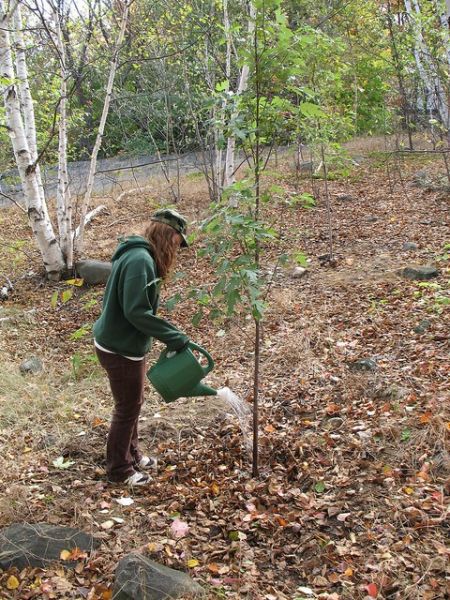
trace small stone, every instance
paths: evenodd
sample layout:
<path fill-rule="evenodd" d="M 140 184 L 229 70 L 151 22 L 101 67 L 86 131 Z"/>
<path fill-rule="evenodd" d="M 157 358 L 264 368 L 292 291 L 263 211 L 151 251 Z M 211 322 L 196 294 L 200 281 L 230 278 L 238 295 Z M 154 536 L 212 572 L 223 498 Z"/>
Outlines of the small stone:
<path fill-rule="evenodd" d="M 374 215 L 368 215 L 366 219 L 367 222 L 372 223 L 377 222 L 379 220 L 378 217 L 372 216 Z"/>
<path fill-rule="evenodd" d="M 432 323 L 428 319 L 424 319 L 415 327 L 414 328 L 414 332 L 418 334 L 422 334 L 423 333 L 431 327 Z"/>
<path fill-rule="evenodd" d="M 429 173 L 425 170 L 423 170 L 416 172 L 413 176 L 413 184 L 418 187 L 425 188 L 426 188 L 430 185 L 431 181 Z"/>
<path fill-rule="evenodd" d="M 45 449 L 53 447 L 58 443 L 58 437 L 54 434 L 50 433 L 48 434 L 43 434 L 37 446 L 40 449 Z"/>
<path fill-rule="evenodd" d="M 311 173 L 315 167 L 316 166 L 313 162 L 309 161 L 304 161 L 299 164 L 298 169 L 300 172 L 307 173 Z"/>
<path fill-rule="evenodd" d="M 87 285 L 91 285 L 106 284 L 110 274 L 112 266 L 110 262 L 106 262 L 97 260 L 81 260 L 76 263 L 75 266 L 76 271 L 79 277 L 82 278 Z"/>
<path fill-rule="evenodd" d="M 363 442 L 367 442 L 372 438 L 372 434 L 370 430 L 368 431 L 358 431 L 357 434 L 361 441 Z"/>
<path fill-rule="evenodd" d="M 346 202 L 354 201 L 355 199 L 355 197 L 353 195 L 345 193 L 339 193 L 335 195 L 337 201 Z"/>
<path fill-rule="evenodd" d="M 28 359 L 24 360 L 19 367 L 20 372 L 23 374 L 35 374 L 43 370 L 43 365 L 41 359 L 37 357 L 33 356 Z"/>
<path fill-rule="evenodd" d="M 366 358 L 355 361 L 349 365 L 351 370 L 362 372 L 373 372 L 378 368 L 376 363 L 373 359 Z"/>
<path fill-rule="evenodd" d="M 120 560 L 117 567 L 113 593 L 114 600 L 165 600 L 179 598 L 204 596 L 204 589 L 185 573 L 181 572 L 159 564 L 140 554 L 133 553 L 127 555 Z"/>
<path fill-rule="evenodd" d="M 415 251 L 419 249 L 419 247 L 416 243 L 412 242 L 405 242 L 402 247 L 403 251 Z"/>
<path fill-rule="evenodd" d="M 398 386 L 394 384 L 392 385 L 376 389 L 373 393 L 375 397 L 386 400 L 401 400 L 409 396 L 410 392 L 407 388 Z"/>
<path fill-rule="evenodd" d="M 423 265 L 423 266 L 417 265 L 419 266 L 412 266 L 406 267 L 401 271 L 401 275 L 406 278 L 412 280 L 417 280 L 421 281 L 425 280 L 429 280 L 439 275 L 439 271 L 436 267 L 432 266 Z"/>
<path fill-rule="evenodd" d="M 299 279 L 304 277 L 307 273 L 308 271 L 307 269 L 303 267 L 298 266 L 294 268 L 291 274 L 291 277 L 295 279 Z"/>

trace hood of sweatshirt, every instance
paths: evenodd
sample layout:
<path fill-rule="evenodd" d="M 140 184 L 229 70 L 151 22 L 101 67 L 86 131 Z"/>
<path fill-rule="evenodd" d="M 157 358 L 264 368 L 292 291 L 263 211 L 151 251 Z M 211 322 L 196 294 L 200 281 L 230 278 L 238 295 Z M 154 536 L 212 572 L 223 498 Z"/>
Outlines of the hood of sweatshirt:
<path fill-rule="evenodd" d="M 125 238 L 122 238 L 112 257 L 112 261 L 116 260 L 126 252 L 132 249 L 139 248 L 145 248 L 151 255 L 151 249 L 149 244 L 146 239 L 137 235 L 133 235 Z"/>

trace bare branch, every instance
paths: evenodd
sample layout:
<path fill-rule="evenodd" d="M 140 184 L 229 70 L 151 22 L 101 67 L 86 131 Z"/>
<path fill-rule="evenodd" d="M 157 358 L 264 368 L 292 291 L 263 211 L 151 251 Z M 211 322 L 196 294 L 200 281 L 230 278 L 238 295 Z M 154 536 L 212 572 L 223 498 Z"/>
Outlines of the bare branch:
<path fill-rule="evenodd" d="M 0 196 L 6 199 L 18 207 L 22 212 L 27 213 L 27 210 L 18 202 L 15 199 L 8 195 L 0 191 Z"/>

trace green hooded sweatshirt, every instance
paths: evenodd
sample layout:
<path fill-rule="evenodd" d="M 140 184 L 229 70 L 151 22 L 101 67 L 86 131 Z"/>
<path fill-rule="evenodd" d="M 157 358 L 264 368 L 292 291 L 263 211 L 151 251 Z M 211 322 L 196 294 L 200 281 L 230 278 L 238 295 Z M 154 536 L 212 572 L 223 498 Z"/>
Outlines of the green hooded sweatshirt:
<path fill-rule="evenodd" d="M 159 280 L 149 244 L 142 236 L 131 236 L 121 241 L 112 258 L 112 270 L 108 280 L 103 301 L 102 313 L 94 325 L 93 332 L 96 341 L 105 348 L 115 353 L 126 356 L 139 357 L 145 355 L 150 349 L 153 337 L 166 344 L 168 350 L 180 350 L 190 339 L 167 321 L 156 316 L 159 299 Z"/>

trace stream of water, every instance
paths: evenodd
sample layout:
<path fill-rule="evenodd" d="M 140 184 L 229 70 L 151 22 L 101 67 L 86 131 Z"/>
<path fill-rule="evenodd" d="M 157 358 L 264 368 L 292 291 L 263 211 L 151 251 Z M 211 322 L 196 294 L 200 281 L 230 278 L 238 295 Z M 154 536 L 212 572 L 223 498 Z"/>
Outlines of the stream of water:
<path fill-rule="evenodd" d="M 220 399 L 223 400 L 226 405 L 237 418 L 242 432 L 244 446 L 247 451 L 250 452 L 252 447 L 251 434 L 251 409 L 250 405 L 238 396 L 227 387 L 218 389 L 217 394 Z"/>

